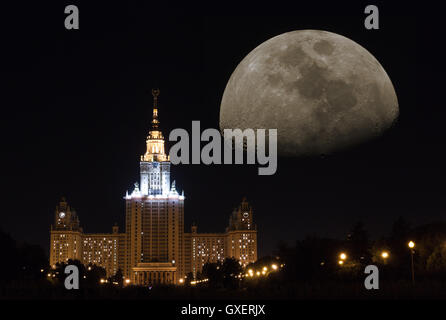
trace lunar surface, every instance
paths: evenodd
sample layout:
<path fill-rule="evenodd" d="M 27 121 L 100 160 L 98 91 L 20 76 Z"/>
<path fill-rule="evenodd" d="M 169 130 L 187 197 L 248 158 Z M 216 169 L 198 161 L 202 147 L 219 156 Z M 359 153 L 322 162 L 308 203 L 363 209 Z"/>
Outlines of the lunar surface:
<path fill-rule="evenodd" d="M 384 69 L 371 53 L 353 41 L 343 36 L 329 32 L 316 30 L 304 30 L 285 33 L 270 39 L 258 46 L 241 61 L 229 79 L 222 98 L 220 113 L 220 129 L 278 129 L 278 155 L 294 156 L 327 154 L 353 146 L 380 135 L 394 123 L 399 114 L 397 97 L 391 81 Z"/>

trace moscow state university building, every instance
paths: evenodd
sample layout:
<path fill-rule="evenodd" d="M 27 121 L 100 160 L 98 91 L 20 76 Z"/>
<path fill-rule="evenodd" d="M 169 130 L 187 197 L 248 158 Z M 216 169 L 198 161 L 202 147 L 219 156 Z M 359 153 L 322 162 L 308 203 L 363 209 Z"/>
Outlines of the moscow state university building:
<path fill-rule="evenodd" d="M 56 208 L 54 223 L 51 227 L 50 246 L 50 263 L 53 267 L 59 262 L 65 262 L 69 259 L 77 259 L 86 265 L 95 264 L 105 268 L 108 276 L 112 276 L 120 269 L 127 280 L 136 285 L 177 284 L 187 276 L 195 278 L 205 263 L 221 261 L 228 257 L 237 259 L 243 267 L 257 260 L 257 231 L 253 219 L 253 210 L 244 197 L 241 203 L 229 216 L 229 222 L 224 233 L 199 233 L 196 225 L 191 226 L 191 232 L 184 232 L 184 190 L 181 194 L 176 190 L 175 181 L 171 181 L 170 172 L 171 163 L 165 149 L 164 137 L 159 127 L 157 99 L 159 91 L 153 89 L 154 101 L 153 116 L 149 133 L 146 140 L 146 152 L 140 157 L 140 183 L 135 183 L 134 191 L 125 195 L 125 233 L 120 233 L 117 225 L 113 226 L 112 233 L 83 233 L 76 211 L 63 198 Z"/>

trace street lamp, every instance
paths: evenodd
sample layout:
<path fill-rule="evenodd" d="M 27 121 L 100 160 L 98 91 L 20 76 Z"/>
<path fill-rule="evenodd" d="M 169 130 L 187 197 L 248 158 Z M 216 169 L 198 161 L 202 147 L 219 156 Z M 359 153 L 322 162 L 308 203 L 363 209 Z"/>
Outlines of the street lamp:
<path fill-rule="evenodd" d="M 346 260 L 347 256 L 345 253 L 341 253 L 339 256 L 341 260 Z"/>
<path fill-rule="evenodd" d="M 383 259 L 387 259 L 389 257 L 389 253 L 387 251 L 383 251 L 381 255 L 381 256 Z"/>
<path fill-rule="evenodd" d="M 413 257 L 414 255 L 414 251 L 415 243 L 413 241 L 409 241 L 408 246 L 410 248 L 411 256 L 411 264 L 412 280 L 412 284 L 414 284 L 414 261 Z"/>

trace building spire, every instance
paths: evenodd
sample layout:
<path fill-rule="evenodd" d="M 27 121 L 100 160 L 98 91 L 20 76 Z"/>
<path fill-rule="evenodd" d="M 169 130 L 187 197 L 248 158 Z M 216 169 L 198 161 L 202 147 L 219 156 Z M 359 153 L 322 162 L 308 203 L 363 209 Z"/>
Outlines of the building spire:
<path fill-rule="evenodd" d="M 159 121 L 158 120 L 158 97 L 160 93 L 160 90 L 156 88 L 157 89 L 152 89 L 153 101 L 153 109 L 152 128 L 154 130 L 158 130 Z"/>
<path fill-rule="evenodd" d="M 169 161 L 169 156 L 165 154 L 164 142 L 164 138 L 162 133 L 159 128 L 158 113 L 158 97 L 160 93 L 160 90 L 156 88 L 152 89 L 153 101 L 153 117 L 151 123 L 151 128 L 147 137 L 146 142 L 147 147 L 146 152 L 142 157 L 141 155 L 141 161 L 148 162 L 160 162 Z"/>

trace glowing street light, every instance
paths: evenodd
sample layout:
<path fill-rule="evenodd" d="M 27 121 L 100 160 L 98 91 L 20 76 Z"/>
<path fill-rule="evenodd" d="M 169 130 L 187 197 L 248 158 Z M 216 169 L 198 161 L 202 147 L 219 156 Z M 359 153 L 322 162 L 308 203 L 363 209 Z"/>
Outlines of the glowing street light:
<path fill-rule="evenodd" d="M 277 270 L 278 268 L 279 267 L 275 264 L 274 264 L 270 267 L 274 270 Z"/>
<path fill-rule="evenodd" d="M 387 251 L 383 251 L 381 255 L 381 256 L 383 259 L 387 259 L 389 257 L 389 253 Z"/>
<path fill-rule="evenodd" d="M 345 253 L 341 253 L 339 256 L 341 260 L 346 260 L 347 256 Z"/>
<path fill-rule="evenodd" d="M 344 261 L 340 260 L 338 262 L 339 265 L 343 265 Z"/>
<path fill-rule="evenodd" d="M 125 283 L 128 284 L 130 284 L 131 280 L 130 282 L 130 279 L 125 279 Z"/>
<path fill-rule="evenodd" d="M 263 267 L 263 271 L 265 271 L 265 272 L 269 269 L 266 267 L 267 266 Z"/>
<path fill-rule="evenodd" d="M 256 274 L 258 276 L 260 276 L 260 271 L 257 271 Z"/>
<path fill-rule="evenodd" d="M 179 281 L 180 284 L 183 284 L 184 283 L 184 279 L 182 278 L 180 278 Z"/>
<path fill-rule="evenodd" d="M 412 284 L 414 284 L 414 261 L 413 257 L 414 255 L 414 251 L 415 243 L 413 241 L 409 241 L 408 246 L 410 248 L 411 256 L 411 264 L 412 280 Z"/>

